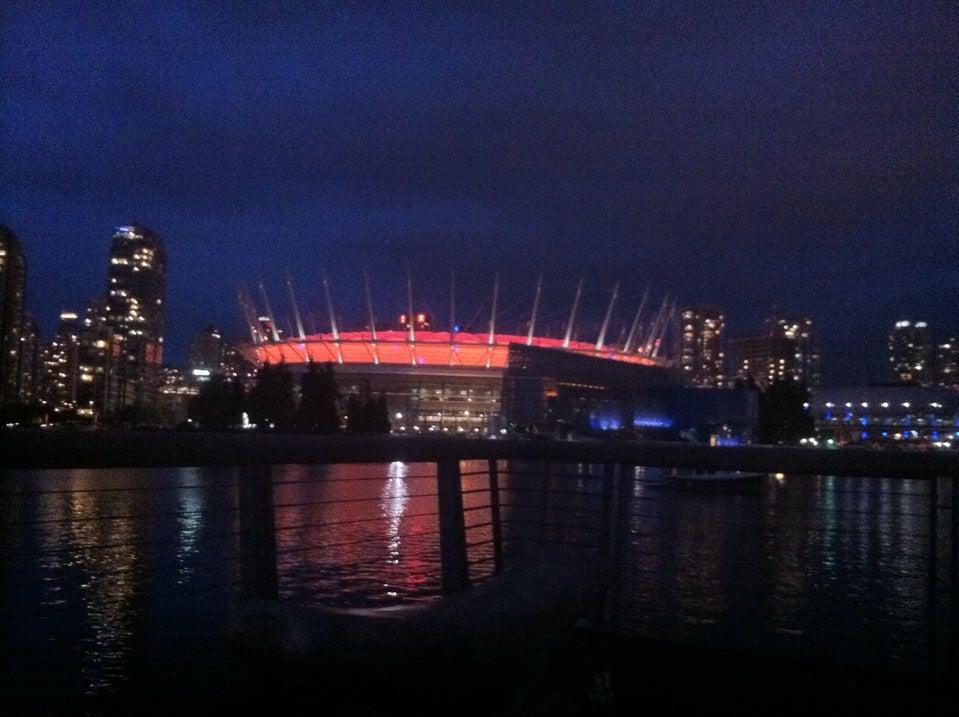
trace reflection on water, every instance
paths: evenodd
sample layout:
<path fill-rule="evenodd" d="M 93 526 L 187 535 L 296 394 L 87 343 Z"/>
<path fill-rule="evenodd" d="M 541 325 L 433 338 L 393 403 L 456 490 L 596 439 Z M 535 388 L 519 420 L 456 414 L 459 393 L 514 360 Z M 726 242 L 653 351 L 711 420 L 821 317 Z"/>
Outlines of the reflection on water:
<path fill-rule="evenodd" d="M 240 590 L 240 527 L 236 469 L 180 469 L 17 472 L 8 474 L 0 489 L 0 629 L 6 643 L 0 661 L 6 684 L 39 706 L 60 704 L 65 695 L 101 695 L 127 690 L 230 686 L 244 669 L 223 647 L 223 619 Z M 618 627 L 630 633 L 800 655 L 890 663 L 907 669 L 921 663 L 926 641 L 929 486 L 917 481 L 779 477 L 746 487 L 677 488 L 658 471 L 638 468 L 633 475 L 622 593 L 617 602 Z M 439 593 L 439 538 L 435 476 L 432 465 L 395 462 L 388 465 L 285 466 L 273 470 L 277 564 L 281 596 L 320 604 L 374 606 L 434 599 Z M 548 479 L 539 467 L 502 464 L 500 470 L 507 561 L 558 542 L 595 545 L 604 538 L 598 526 L 605 509 L 601 472 L 587 466 L 554 467 Z M 467 535 L 474 579 L 491 571 L 491 533 L 485 463 L 463 464 Z M 948 560 L 943 559 L 939 576 L 940 594 L 949 594 Z M 939 550 L 949 556 L 949 526 L 944 517 Z"/>
<path fill-rule="evenodd" d="M 401 542 L 401 535 L 400 528 L 402 519 L 409 500 L 407 487 L 404 479 L 408 473 L 408 467 L 404 462 L 395 461 L 389 464 L 388 473 L 388 478 L 383 487 L 381 505 L 384 517 L 388 519 L 387 531 L 388 551 L 389 560 L 394 565 L 398 565 L 399 561 Z M 394 591 L 388 591 L 387 595 L 394 597 L 398 594 Z"/>
<path fill-rule="evenodd" d="M 635 495 L 631 525 L 631 559 L 627 567 L 623 628 L 646 635 L 742 647 L 761 646 L 764 651 L 914 670 L 925 667 L 928 607 L 929 484 L 918 481 L 787 477 L 783 480 L 771 479 L 752 489 L 709 490 L 700 488 L 681 490 L 654 480 L 645 481 Z M 937 579 L 941 611 L 948 592 L 950 568 L 941 561 Z M 940 553 L 949 550 L 950 530 L 939 531 Z"/>
<path fill-rule="evenodd" d="M 87 693 L 96 694 L 110 687 L 122 673 L 122 666 L 129 653 L 134 626 L 133 620 L 134 604 L 143 588 L 141 576 L 136 573 L 141 568 L 142 556 L 133 545 L 142 538 L 142 524 L 128 517 L 139 509 L 143 502 L 142 496 L 122 490 L 109 495 L 89 491 L 97 483 L 93 471 L 71 471 L 65 480 L 70 492 L 63 504 L 58 504 L 55 497 L 46 496 L 48 513 L 60 515 L 62 519 L 52 519 L 44 525 L 45 543 L 57 549 L 46 556 L 64 564 L 57 570 L 50 564 L 45 565 L 47 582 L 58 586 L 57 573 L 73 574 L 73 584 L 65 586 L 77 591 L 77 604 L 86 628 L 80 640 L 80 670 Z M 103 515 L 118 515 L 110 520 L 96 520 Z"/>
<path fill-rule="evenodd" d="M 0 673 L 41 712 L 44 704 L 54 707 L 71 695 L 101 696 L 154 678 L 157 690 L 176 677 L 150 670 L 150 661 L 169 655 L 169 648 L 183 633 L 208 634 L 206 609 L 216 606 L 206 599 L 211 586 L 225 593 L 236 578 L 231 574 L 229 546 L 235 539 L 235 496 L 226 486 L 236 482 L 232 472 L 175 469 L 146 471 L 82 470 L 7 474 L 0 490 L 0 627 L 6 643 L 0 658 Z M 183 656 L 183 666 L 190 665 L 190 656 Z"/>
<path fill-rule="evenodd" d="M 179 527 L 176 558 L 178 574 L 177 584 L 182 585 L 187 584 L 194 573 L 194 564 L 197 551 L 197 540 L 201 525 L 201 518 L 204 508 L 203 493 L 194 486 L 203 479 L 199 469 L 185 468 L 177 478 L 182 490 L 177 491 L 177 522 Z"/>
<path fill-rule="evenodd" d="M 394 463 L 387 465 L 347 465 L 332 467 L 284 466 L 274 470 L 274 492 L 280 589 L 283 597 L 336 606 L 372 606 L 404 603 L 435 597 L 439 591 L 439 541 L 435 476 L 431 465 Z"/>

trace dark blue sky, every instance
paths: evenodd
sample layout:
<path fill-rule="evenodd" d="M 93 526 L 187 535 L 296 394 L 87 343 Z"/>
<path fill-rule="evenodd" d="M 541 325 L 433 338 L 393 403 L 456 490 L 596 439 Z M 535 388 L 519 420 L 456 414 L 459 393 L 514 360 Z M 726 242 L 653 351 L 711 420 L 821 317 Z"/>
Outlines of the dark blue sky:
<path fill-rule="evenodd" d="M 236 9 L 203 9 L 188 3 L 7 2 L 0 12 L 0 222 L 10 225 L 26 243 L 30 263 L 29 304 L 49 336 L 60 308 L 79 308 L 105 285 L 107 248 L 113 226 L 138 219 L 162 233 L 168 244 L 168 345 L 178 361 L 192 332 L 211 319 L 239 332 L 235 285 L 263 273 L 281 305 L 281 276 L 289 269 L 306 303 L 321 313 L 319 267 L 329 269 L 340 314 L 360 318 L 360 271 L 368 266 L 383 316 L 402 311 L 405 265 L 411 262 L 421 303 L 445 315 L 447 275 L 458 269 L 463 317 L 483 323 L 493 271 L 502 272 L 504 315 L 519 323 L 528 309 L 536 272 L 545 272 L 547 312 L 558 325 L 579 274 L 587 277 L 588 314 L 598 319 L 614 279 L 624 280 L 623 323 L 644 287 L 726 307 L 732 334 L 748 332 L 775 306 L 813 315 L 823 336 L 825 371 L 832 381 L 858 381 L 881 368 L 885 328 L 897 318 L 926 318 L 937 335 L 959 332 L 959 13 L 954 2 L 883 3 L 725 3 L 545 4 L 510 10 L 471 3 L 408 3 L 328 10 L 290 3 L 235 3 Z"/>

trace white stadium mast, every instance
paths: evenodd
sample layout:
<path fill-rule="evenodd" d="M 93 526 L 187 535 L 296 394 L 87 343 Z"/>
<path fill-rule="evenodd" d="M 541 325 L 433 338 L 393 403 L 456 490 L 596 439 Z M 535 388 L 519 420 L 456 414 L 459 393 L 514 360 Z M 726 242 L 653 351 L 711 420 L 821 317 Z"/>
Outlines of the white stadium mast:
<path fill-rule="evenodd" d="M 568 348 L 569 346 L 573 331 L 577 311 L 583 291 L 583 279 L 581 278 L 578 283 L 565 335 L 562 346 L 564 348 Z"/>
<path fill-rule="evenodd" d="M 608 328 L 618 296 L 620 283 L 617 281 L 613 288 L 611 297 L 595 347 L 596 352 L 600 352 L 603 348 Z"/>
<path fill-rule="evenodd" d="M 486 363 L 486 368 L 489 368 L 492 358 L 493 349 L 495 341 L 495 326 L 499 284 L 499 276 L 498 272 L 494 276 L 494 280 L 488 336 L 489 351 Z"/>
<path fill-rule="evenodd" d="M 270 324 L 271 333 L 274 341 L 279 343 L 279 336 L 274 315 L 272 311 L 271 306 L 262 279 L 258 277 L 258 282 L 259 288 L 264 304 Z"/>
<path fill-rule="evenodd" d="M 321 274 L 330 321 L 332 337 L 336 346 L 338 363 L 342 364 L 343 360 L 339 342 L 340 337 L 332 301 L 330 287 L 328 278 L 325 268 Z"/>
<path fill-rule="evenodd" d="M 537 281 L 527 338 L 526 345 L 529 346 L 532 344 L 537 316 L 542 290 L 543 276 L 540 274 Z"/>
<path fill-rule="evenodd" d="M 450 308 L 449 331 L 450 352 L 449 361 L 449 365 L 453 367 L 455 356 L 455 336 L 456 332 L 455 313 L 455 270 L 451 270 L 450 277 Z"/>
<path fill-rule="evenodd" d="M 238 284 L 238 301 L 241 309 L 250 331 L 253 344 L 257 345 L 265 341 L 257 324 L 255 307 L 253 307 L 252 302 L 245 288 L 242 284 Z"/>
<path fill-rule="evenodd" d="M 407 264 L 407 277 L 408 311 L 407 319 L 408 333 L 408 337 L 411 355 L 411 364 L 416 366 L 415 345 L 415 336 L 413 302 L 412 280 L 411 275 L 411 268 Z"/>
<path fill-rule="evenodd" d="M 623 353 L 628 354 L 631 352 L 636 335 L 638 330 L 649 292 L 649 287 L 645 288 L 642 298 L 634 318 L 623 349 Z"/>
<path fill-rule="evenodd" d="M 287 274 L 286 281 L 290 300 L 298 335 L 301 340 L 305 339 L 305 333 L 298 305 L 296 301 L 294 290 L 291 278 Z"/>
<path fill-rule="evenodd" d="M 375 365 L 379 365 L 379 360 L 377 346 L 377 336 L 370 284 L 369 275 L 364 267 L 363 275 L 365 294 L 369 318 L 372 344 L 372 353 Z"/>

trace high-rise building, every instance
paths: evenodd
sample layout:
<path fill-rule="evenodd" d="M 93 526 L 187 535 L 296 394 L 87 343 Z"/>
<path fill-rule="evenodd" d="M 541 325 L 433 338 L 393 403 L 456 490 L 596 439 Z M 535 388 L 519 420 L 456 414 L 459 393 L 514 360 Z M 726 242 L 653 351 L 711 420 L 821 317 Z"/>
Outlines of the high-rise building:
<path fill-rule="evenodd" d="M 681 348 L 679 360 L 679 369 L 685 380 L 694 385 L 708 387 L 723 387 L 725 380 L 724 325 L 724 315 L 720 309 L 705 307 L 687 307 L 681 311 Z"/>
<path fill-rule="evenodd" d="M 107 399 L 113 392 L 114 375 L 113 368 L 120 354 L 120 344 L 106 318 L 106 302 L 102 299 L 95 299 L 88 305 L 83 319 L 78 328 L 78 377 L 76 403 L 78 416 L 94 420 L 102 416 L 107 403 Z"/>
<path fill-rule="evenodd" d="M 222 368 L 224 377 L 228 383 L 239 383 L 247 393 L 253 388 L 256 382 L 256 374 L 257 368 L 239 348 L 239 342 L 231 341 L 226 341 L 224 345 L 222 363 Z"/>
<path fill-rule="evenodd" d="M 959 340 L 951 338 L 938 346 L 936 368 L 937 384 L 943 387 L 959 390 Z"/>
<path fill-rule="evenodd" d="M 765 333 L 736 339 L 729 342 L 733 363 L 733 375 L 738 380 L 764 388 L 775 381 L 792 380 L 815 390 L 820 384 L 820 356 L 811 318 L 777 315 L 766 321 Z"/>
<path fill-rule="evenodd" d="M 111 386 L 107 398 L 107 412 L 116 417 L 126 406 L 140 406 L 155 403 L 160 382 L 160 371 L 163 355 L 163 341 L 166 255 L 161 237 L 141 224 L 117 227 L 112 239 L 108 277 L 106 319 L 119 346 L 119 352 L 113 367 Z"/>
<path fill-rule="evenodd" d="M 81 323 L 76 312 L 69 311 L 61 311 L 58 330 L 46 351 L 44 376 L 45 384 L 43 392 L 45 400 L 55 412 L 73 409 L 77 407 L 77 392 L 79 377 L 79 346 Z"/>
<path fill-rule="evenodd" d="M 22 404 L 37 403 L 41 402 L 41 386 L 43 382 L 43 349 L 40 338 L 39 330 L 30 312 L 24 311 L 19 343 L 17 387 L 16 400 Z"/>
<path fill-rule="evenodd" d="M 927 323 L 922 321 L 914 322 L 902 320 L 896 322 L 890 334 L 888 342 L 890 370 L 893 381 L 900 383 L 925 385 L 931 382 L 931 372 L 929 362 L 931 351 Z"/>
<path fill-rule="evenodd" d="M 764 388 L 777 381 L 796 377 L 794 360 L 795 342 L 782 336 L 767 335 L 749 336 L 735 339 L 730 342 L 735 378 L 748 384 Z"/>
<path fill-rule="evenodd" d="M 26 261 L 22 245 L 14 234 L 8 227 L 0 225 L 0 404 L 17 402 L 19 395 L 20 372 L 19 363 L 21 349 L 20 340 L 22 332 L 26 275 Z"/>
<path fill-rule="evenodd" d="M 214 375 L 223 373 L 224 342 L 221 333 L 217 327 L 211 324 L 194 336 L 191 342 L 189 354 L 190 374 L 192 380 L 202 382 L 207 380 Z"/>
<path fill-rule="evenodd" d="M 767 320 L 767 325 L 770 335 L 784 338 L 793 341 L 792 372 L 793 378 L 802 382 L 810 389 L 817 389 L 821 382 L 820 353 L 817 340 L 813 330 L 813 323 L 810 318 L 802 316 L 777 315 Z"/>
<path fill-rule="evenodd" d="M 188 406 L 191 400 L 199 393 L 199 389 L 181 369 L 167 366 L 161 368 L 160 375 L 161 379 L 158 391 L 158 405 L 163 423 L 167 425 L 176 425 L 186 420 L 188 416 Z"/>

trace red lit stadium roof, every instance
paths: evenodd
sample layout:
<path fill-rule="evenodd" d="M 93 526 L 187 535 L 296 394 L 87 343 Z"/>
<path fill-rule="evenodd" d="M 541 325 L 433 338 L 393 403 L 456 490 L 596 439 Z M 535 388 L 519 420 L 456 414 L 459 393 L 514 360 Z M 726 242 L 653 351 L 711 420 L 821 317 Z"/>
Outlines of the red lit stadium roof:
<path fill-rule="evenodd" d="M 449 332 L 431 331 L 416 331 L 413 342 L 406 331 L 377 331 L 377 338 L 374 342 L 370 332 L 341 332 L 336 340 L 332 334 L 314 334 L 302 339 L 291 339 L 246 346 L 246 353 L 259 363 L 278 364 L 301 364 L 309 362 L 329 362 L 347 364 L 377 364 L 501 369 L 506 367 L 509 344 L 527 344 L 527 336 L 495 334 L 493 344 L 489 344 L 489 334 L 461 332 L 453 334 L 452 343 Z M 603 358 L 645 365 L 661 365 L 663 361 L 634 353 L 627 354 L 612 346 L 598 351 L 592 343 L 571 341 L 565 350 Z M 563 339 L 533 337 L 532 346 L 563 349 Z"/>

